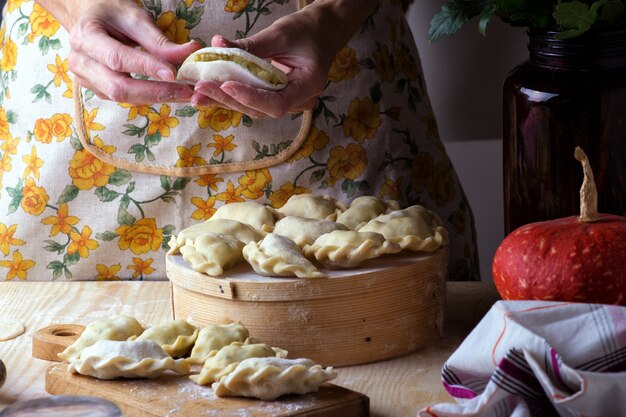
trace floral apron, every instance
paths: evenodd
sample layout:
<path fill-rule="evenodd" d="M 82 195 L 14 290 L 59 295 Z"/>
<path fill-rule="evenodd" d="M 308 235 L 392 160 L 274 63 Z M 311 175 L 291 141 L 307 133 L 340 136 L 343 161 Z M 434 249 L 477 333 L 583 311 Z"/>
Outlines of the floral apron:
<path fill-rule="evenodd" d="M 292 194 L 309 192 L 329 195 L 347 203 L 360 194 L 398 200 L 401 205 L 421 204 L 439 213 L 451 234 L 450 279 L 479 279 L 472 213 L 438 135 L 410 30 L 405 21 L 400 1 L 384 1 L 334 60 L 326 88 L 312 111 L 275 120 L 253 120 L 244 114 L 216 107 L 196 108 L 188 104 L 163 103 L 132 105 L 102 100 L 75 84 L 68 70 L 69 35 L 48 12 L 32 0 L 9 0 L 5 7 L 0 37 L 0 280 L 143 280 L 166 279 L 164 261 L 168 239 L 186 226 L 209 219 L 220 205 L 249 200 L 281 207 Z M 142 5 L 171 40 L 182 44 L 193 38 L 207 43 L 215 33 L 233 39 L 252 35 L 282 16 L 295 12 L 303 4 L 294 0 L 143 0 Z"/>

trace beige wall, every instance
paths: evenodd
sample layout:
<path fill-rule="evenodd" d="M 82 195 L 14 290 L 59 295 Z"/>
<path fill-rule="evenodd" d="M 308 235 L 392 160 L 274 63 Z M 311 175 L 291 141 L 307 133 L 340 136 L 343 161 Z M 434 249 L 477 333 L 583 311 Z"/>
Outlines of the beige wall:
<path fill-rule="evenodd" d="M 494 18 L 487 28 L 487 38 L 479 34 L 475 21 L 470 22 L 454 36 L 429 44 L 427 40 L 427 32 L 431 18 L 444 2 L 440 0 L 416 0 L 407 15 L 420 53 L 430 98 L 438 121 L 440 133 L 462 183 L 475 215 L 478 239 L 481 273 L 483 280 L 491 280 L 491 264 L 494 254 L 504 235 L 502 176 L 502 85 L 509 72 L 527 57 L 525 29 L 511 27 Z"/>

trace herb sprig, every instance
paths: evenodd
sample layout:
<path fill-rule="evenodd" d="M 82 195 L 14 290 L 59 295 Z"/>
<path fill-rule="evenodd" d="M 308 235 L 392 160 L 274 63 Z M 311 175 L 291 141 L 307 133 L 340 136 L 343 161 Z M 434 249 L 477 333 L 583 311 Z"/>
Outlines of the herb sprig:
<path fill-rule="evenodd" d="M 487 26 L 492 17 L 496 16 L 505 22 L 514 26 L 553 30 L 558 33 L 554 36 L 558 39 L 565 39 L 579 36 L 595 27 L 617 26 L 625 24 L 625 0 L 580 0 L 568 1 L 554 0 L 550 1 L 544 0 L 448 0 L 441 9 L 432 19 L 428 34 L 429 41 L 434 41 L 446 36 L 454 34 L 470 20 L 478 17 L 478 29 L 481 34 L 486 35 Z"/>

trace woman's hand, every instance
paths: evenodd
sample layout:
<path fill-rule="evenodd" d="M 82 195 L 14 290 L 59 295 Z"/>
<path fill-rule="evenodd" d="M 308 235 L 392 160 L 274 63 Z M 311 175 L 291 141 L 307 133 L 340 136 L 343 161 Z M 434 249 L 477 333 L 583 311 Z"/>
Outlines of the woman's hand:
<path fill-rule="evenodd" d="M 192 42 L 182 45 L 178 45 L 168 40 L 155 24 L 152 18 L 132 0 L 37 0 L 41 5 L 52 13 L 69 32 L 71 50 L 69 58 L 69 68 L 74 73 L 79 84 L 92 90 L 98 97 L 115 101 L 139 104 L 159 102 L 188 102 L 194 93 L 190 86 L 173 82 L 176 76 L 174 65 L 182 62 L 188 55 L 201 47 L 198 43 Z M 140 80 L 131 77 L 129 73 L 146 75 L 159 81 Z M 140 45 L 144 50 L 135 48 Z"/>
<path fill-rule="evenodd" d="M 297 12 L 279 19 L 267 28 L 248 38 L 234 41 L 227 40 L 220 36 L 212 37 L 212 47 L 235 47 L 243 49 L 259 57 L 269 59 L 288 74 L 288 85 L 283 89 L 276 92 L 255 88 L 239 82 L 229 81 L 222 83 L 211 81 L 199 81 L 195 86 L 196 93 L 192 98 L 192 104 L 199 106 L 215 105 L 236 110 L 254 118 L 267 117 L 279 118 L 286 114 L 311 109 L 315 104 L 319 95 L 325 88 L 329 69 L 336 55 L 371 12 L 378 1 L 372 0 L 317 0 L 311 5 Z"/>

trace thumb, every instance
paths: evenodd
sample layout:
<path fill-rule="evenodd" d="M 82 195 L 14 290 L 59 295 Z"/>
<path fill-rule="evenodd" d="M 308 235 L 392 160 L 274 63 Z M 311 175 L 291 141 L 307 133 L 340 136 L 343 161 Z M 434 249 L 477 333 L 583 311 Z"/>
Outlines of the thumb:
<path fill-rule="evenodd" d="M 194 40 L 182 44 L 178 44 L 169 39 L 154 22 L 147 13 L 141 13 L 139 19 L 135 19 L 134 24 L 132 21 L 128 22 L 124 21 L 125 31 L 128 36 L 152 55 L 174 65 L 181 63 L 188 55 L 202 47 L 200 43 Z"/>
<path fill-rule="evenodd" d="M 220 35 L 215 35 L 211 40 L 211 46 L 218 48 L 237 48 L 242 49 L 262 58 L 264 57 L 257 50 L 257 44 L 252 37 L 250 38 L 238 39 L 233 41 L 229 40 L 224 37 Z"/>

